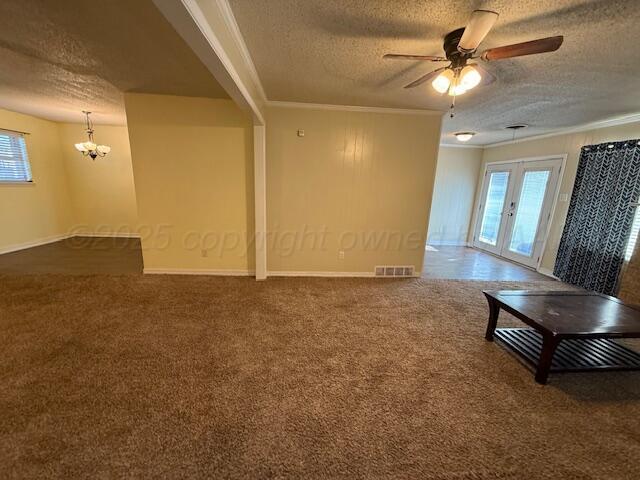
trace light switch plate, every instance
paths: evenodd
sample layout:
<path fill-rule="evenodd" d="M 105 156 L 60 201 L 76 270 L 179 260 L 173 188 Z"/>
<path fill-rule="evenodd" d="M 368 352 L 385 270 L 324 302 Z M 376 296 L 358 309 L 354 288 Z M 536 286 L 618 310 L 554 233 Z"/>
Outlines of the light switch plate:
<path fill-rule="evenodd" d="M 566 193 L 561 193 L 559 196 L 559 201 L 562 202 L 567 202 L 568 200 L 568 194 Z"/>
<path fill-rule="evenodd" d="M 304 137 L 305 133 L 305 131 L 300 129 L 300 130 L 297 131 L 297 135 L 300 137 Z"/>

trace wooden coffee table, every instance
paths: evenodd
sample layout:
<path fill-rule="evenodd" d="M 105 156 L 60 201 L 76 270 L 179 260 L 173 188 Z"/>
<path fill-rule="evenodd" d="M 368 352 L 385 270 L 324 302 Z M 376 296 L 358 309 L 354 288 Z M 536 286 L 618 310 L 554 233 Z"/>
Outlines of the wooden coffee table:
<path fill-rule="evenodd" d="M 547 291 L 503 290 L 483 292 L 488 301 L 490 313 L 485 339 L 492 342 L 494 337 L 535 369 L 535 378 L 538 383 L 545 384 L 550 373 L 595 370 L 640 370 L 640 354 L 611 340 L 615 338 L 640 338 L 640 310 L 615 298 L 589 291 Z M 526 323 L 530 328 L 496 328 L 500 308 Z"/>

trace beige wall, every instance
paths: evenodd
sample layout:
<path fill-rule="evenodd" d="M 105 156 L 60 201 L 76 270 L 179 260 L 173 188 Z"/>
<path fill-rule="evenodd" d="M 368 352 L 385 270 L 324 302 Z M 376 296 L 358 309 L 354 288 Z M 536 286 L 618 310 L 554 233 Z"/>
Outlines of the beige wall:
<path fill-rule="evenodd" d="M 175 270 L 246 272 L 254 269 L 253 221 L 253 146 L 251 118 L 235 106 L 231 100 L 221 100 L 138 94 L 126 94 L 125 99 L 143 251 L 145 271 Z"/>
<path fill-rule="evenodd" d="M 428 232 L 428 243 L 434 245 L 463 245 L 467 242 L 478 180 L 482 163 L 483 150 L 479 148 L 459 148 L 440 146 Z"/>
<path fill-rule="evenodd" d="M 372 274 L 376 265 L 414 265 L 417 271 L 421 270 L 435 173 L 441 121 L 441 115 L 416 115 L 296 108 L 271 107 L 267 111 L 267 189 L 268 271 L 273 272 L 343 272 Z M 297 135 L 297 130 L 304 130 L 304 138 Z"/>
<path fill-rule="evenodd" d="M 106 157 L 94 160 L 83 156 L 74 148 L 74 144 L 86 140 L 85 126 L 81 124 L 60 124 L 61 149 L 66 163 L 67 177 L 74 214 L 73 232 L 80 234 L 85 233 L 110 235 L 114 234 L 123 235 L 136 234 L 137 210 L 127 126 L 96 126 L 95 139 L 97 143 L 108 145 L 113 149 Z"/>
<path fill-rule="evenodd" d="M 10 129 L 29 132 L 25 137 L 26 146 L 33 177 L 33 184 L 0 184 L 0 252 L 8 251 L 24 246 L 52 239 L 65 234 L 73 219 L 72 209 L 64 159 L 61 151 L 58 127 L 56 123 L 17 113 L 0 109 L 0 127 Z"/>
<path fill-rule="evenodd" d="M 640 123 L 630 124 L 570 134 L 553 136 L 536 140 L 527 141 L 484 149 L 483 164 L 490 162 L 560 154 L 567 154 L 566 167 L 562 175 L 560 194 L 567 194 L 570 200 L 576 173 L 581 146 L 606 142 L 640 138 Z M 542 260 L 541 268 L 547 271 L 552 271 L 554 266 L 557 252 L 568 210 L 569 202 L 558 202 L 552 217 L 550 232 Z M 484 169 L 481 170 L 478 182 L 481 183 Z M 478 202 L 478 195 L 476 195 L 476 206 Z"/>

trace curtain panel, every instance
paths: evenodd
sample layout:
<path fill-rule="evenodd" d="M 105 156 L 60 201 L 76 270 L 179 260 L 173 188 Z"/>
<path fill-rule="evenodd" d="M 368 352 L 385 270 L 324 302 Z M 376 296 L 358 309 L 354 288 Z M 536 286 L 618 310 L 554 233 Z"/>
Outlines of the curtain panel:
<path fill-rule="evenodd" d="M 618 291 L 621 268 L 635 213 L 634 203 L 638 202 L 640 195 L 640 140 L 631 140 L 623 142 L 612 142 L 582 147 L 574 187 L 554 269 L 554 275 L 566 282 L 608 295 L 615 295 Z"/>

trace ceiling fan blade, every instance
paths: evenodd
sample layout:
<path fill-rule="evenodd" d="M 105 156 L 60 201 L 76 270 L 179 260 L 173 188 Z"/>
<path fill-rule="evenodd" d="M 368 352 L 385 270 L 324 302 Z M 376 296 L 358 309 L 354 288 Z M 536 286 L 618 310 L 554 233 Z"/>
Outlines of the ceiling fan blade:
<path fill-rule="evenodd" d="M 458 50 L 463 53 L 471 53 L 475 51 L 494 25 L 498 17 L 498 13 L 493 11 L 485 10 L 475 10 L 472 14 L 471 18 L 468 24 L 465 28 L 464 32 L 458 44 Z"/>
<path fill-rule="evenodd" d="M 405 59 L 409 60 L 430 61 L 438 62 L 441 61 L 447 61 L 447 59 L 443 57 L 435 56 L 419 55 L 397 54 L 385 54 L 382 58 L 389 59 Z"/>
<path fill-rule="evenodd" d="M 491 61 L 541 53 L 552 52 L 559 49 L 563 42 L 563 36 L 554 36 L 522 43 L 515 44 L 489 49 L 482 53 L 481 58 L 486 61 Z"/>
<path fill-rule="evenodd" d="M 433 78 L 435 78 L 438 74 L 446 69 L 446 67 L 442 67 L 426 74 L 409 84 L 403 87 L 407 89 L 416 87 L 428 81 Z"/>

